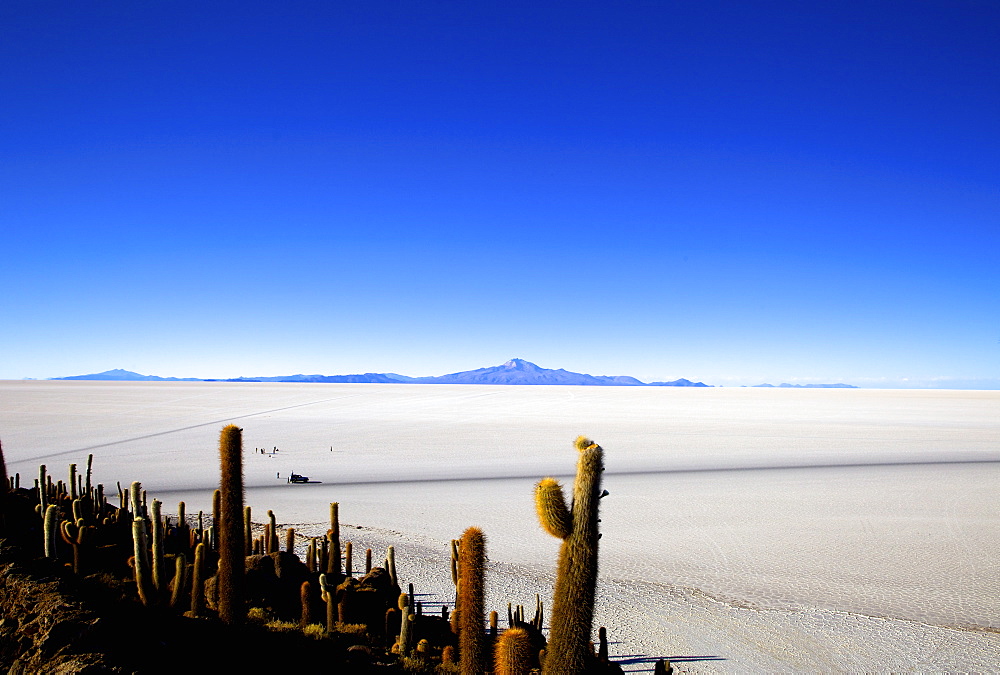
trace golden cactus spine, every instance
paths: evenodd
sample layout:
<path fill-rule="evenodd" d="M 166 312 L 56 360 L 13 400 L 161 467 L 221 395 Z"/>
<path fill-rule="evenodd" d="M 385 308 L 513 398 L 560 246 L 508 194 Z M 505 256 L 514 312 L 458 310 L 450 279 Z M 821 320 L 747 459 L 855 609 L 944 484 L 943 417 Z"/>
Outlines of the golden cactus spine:
<path fill-rule="evenodd" d="M 536 486 L 536 507 L 542 527 L 551 534 L 563 540 L 560 550 L 553 605 L 550 619 L 551 625 L 544 672 L 570 675 L 584 672 L 592 655 L 590 646 L 598 565 L 598 507 L 601 496 L 601 474 L 603 470 L 603 450 L 599 445 L 581 435 L 575 443 L 579 456 L 573 492 L 572 507 L 567 506 L 561 487 L 555 479 L 545 478 Z"/>
<path fill-rule="evenodd" d="M 479 675 L 490 670 L 484 630 L 484 585 L 486 556 L 484 534 L 479 528 L 471 527 L 464 532 L 459 545 L 459 620 L 460 624 L 459 637 L 459 663 L 461 675 Z"/>
<path fill-rule="evenodd" d="M 220 437 L 220 503 L 218 528 L 219 550 L 218 589 L 220 619 L 227 624 L 241 624 L 246 617 L 244 566 L 244 549 L 242 445 L 242 430 L 233 424 L 223 428 Z"/>

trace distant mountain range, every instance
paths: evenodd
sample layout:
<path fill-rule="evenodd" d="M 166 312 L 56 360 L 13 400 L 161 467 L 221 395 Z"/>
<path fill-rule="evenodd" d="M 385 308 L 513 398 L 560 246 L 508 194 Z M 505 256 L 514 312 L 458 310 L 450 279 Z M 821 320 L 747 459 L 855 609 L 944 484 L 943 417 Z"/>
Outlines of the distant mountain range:
<path fill-rule="evenodd" d="M 757 385 L 753 385 L 753 387 L 773 388 L 859 388 L 854 385 L 841 383 L 825 384 L 796 384 L 782 383 L 777 386 L 767 383 Z"/>
<path fill-rule="evenodd" d="M 94 374 L 55 378 L 56 380 L 147 381 L 195 381 L 361 383 L 459 384 L 532 385 L 634 386 L 709 387 L 701 382 L 693 382 L 684 378 L 669 382 L 658 382 L 646 383 L 629 376 L 598 376 L 544 368 L 522 359 L 513 359 L 501 365 L 431 377 L 412 377 L 391 373 L 372 373 L 345 375 L 298 375 L 259 377 L 244 377 L 221 380 L 198 378 L 180 378 L 143 375 L 129 371 L 117 369 Z"/>

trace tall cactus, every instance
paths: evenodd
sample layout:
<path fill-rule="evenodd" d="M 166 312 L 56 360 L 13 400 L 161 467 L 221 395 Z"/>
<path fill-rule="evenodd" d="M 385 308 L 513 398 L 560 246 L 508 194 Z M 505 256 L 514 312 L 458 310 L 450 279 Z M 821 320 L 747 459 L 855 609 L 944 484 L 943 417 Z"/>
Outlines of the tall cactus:
<path fill-rule="evenodd" d="M 484 630 L 484 584 L 486 556 L 485 551 L 485 538 L 480 528 L 470 527 L 463 534 L 459 547 L 459 663 L 461 675 L 479 675 L 490 670 L 489 661 Z"/>
<path fill-rule="evenodd" d="M 145 521 L 140 516 L 133 519 L 132 528 L 134 548 L 134 570 L 138 593 L 143 605 L 150 606 L 153 602 L 153 596 L 147 536 L 145 528 Z"/>
<path fill-rule="evenodd" d="M 331 526 L 327 534 L 330 545 L 326 574 L 330 576 L 331 582 L 335 585 L 339 585 L 343 580 L 341 564 L 340 525 L 339 518 L 339 502 L 334 502 L 330 504 L 330 518 Z"/>
<path fill-rule="evenodd" d="M 592 627 L 598 565 L 598 504 L 602 495 L 600 483 L 603 466 L 603 450 L 599 445 L 581 435 L 574 444 L 580 453 L 574 485 L 572 507 L 567 506 L 559 483 L 554 478 L 545 478 L 536 487 L 536 507 L 542 527 L 551 534 L 563 540 L 560 550 L 551 621 L 550 635 L 544 671 L 548 673 L 570 674 L 583 673 L 592 654 L 589 645 Z"/>
<path fill-rule="evenodd" d="M 2 447 L 2 443 L 0 443 L 0 480 L 0 508 L 0 534 L 4 531 L 6 524 L 6 496 L 9 491 L 8 478 Z"/>
<path fill-rule="evenodd" d="M 219 541 L 218 604 L 220 620 L 228 624 L 238 624 L 244 621 L 246 613 L 244 569 L 245 565 L 244 548 L 242 444 L 242 429 L 234 425 L 228 425 L 222 429 L 220 436 L 220 463 L 221 467 L 219 520 L 217 524 Z"/>
<path fill-rule="evenodd" d="M 151 539 L 151 565 L 153 586 L 157 594 L 161 594 L 166 586 L 164 563 L 164 530 L 161 513 L 162 504 L 159 500 L 153 499 L 150 511 Z"/>

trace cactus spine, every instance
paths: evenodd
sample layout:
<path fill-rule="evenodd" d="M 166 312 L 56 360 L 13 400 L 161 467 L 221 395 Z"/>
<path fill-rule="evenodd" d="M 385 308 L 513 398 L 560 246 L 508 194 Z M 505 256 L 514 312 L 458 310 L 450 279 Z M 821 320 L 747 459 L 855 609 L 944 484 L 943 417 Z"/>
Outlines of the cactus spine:
<path fill-rule="evenodd" d="M 241 624 L 246 616 L 244 578 L 243 478 L 242 461 L 242 430 L 233 424 L 222 428 L 220 436 L 220 460 L 221 464 L 219 520 L 217 524 L 219 544 L 218 595 L 219 617 L 225 624 Z"/>
<path fill-rule="evenodd" d="M 459 620 L 460 624 L 459 641 L 459 664 L 462 675 L 479 675 L 490 670 L 484 630 L 484 584 L 486 555 L 485 550 L 485 538 L 480 528 L 470 527 L 463 534 L 459 547 Z"/>
<path fill-rule="evenodd" d="M 603 469 L 603 450 L 599 445 L 582 436 L 575 441 L 579 457 L 574 485 L 572 507 L 567 507 L 561 487 L 555 479 L 545 478 L 536 486 L 536 507 L 542 527 L 552 535 L 562 539 L 551 619 L 550 635 L 544 670 L 548 673 L 570 674 L 583 673 L 592 654 L 589 646 L 592 627 L 598 564 L 598 507 L 601 496 L 600 480 Z"/>

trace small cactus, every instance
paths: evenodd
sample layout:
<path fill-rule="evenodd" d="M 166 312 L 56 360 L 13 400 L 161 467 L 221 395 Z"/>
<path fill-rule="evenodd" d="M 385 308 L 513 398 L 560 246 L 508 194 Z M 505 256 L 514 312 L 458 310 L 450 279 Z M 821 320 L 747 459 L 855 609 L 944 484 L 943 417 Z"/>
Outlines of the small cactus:
<path fill-rule="evenodd" d="M 661 659 L 656 662 L 654 666 L 654 675 L 671 675 L 673 672 L 673 668 L 669 661 Z"/>
<path fill-rule="evenodd" d="M 140 481 L 136 481 L 131 484 L 129 493 L 130 499 L 130 507 L 132 512 L 133 518 L 144 516 L 142 505 L 142 490 Z"/>
<path fill-rule="evenodd" d="M 494 660 L 495 664 L 494 675 L 526 675 L 530 673 L 535 655 L 531 636 L 526 628 L 517 627 L 506 630 L 496 643 Z"/>

